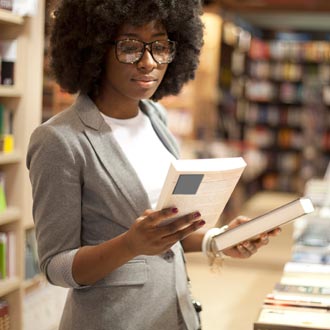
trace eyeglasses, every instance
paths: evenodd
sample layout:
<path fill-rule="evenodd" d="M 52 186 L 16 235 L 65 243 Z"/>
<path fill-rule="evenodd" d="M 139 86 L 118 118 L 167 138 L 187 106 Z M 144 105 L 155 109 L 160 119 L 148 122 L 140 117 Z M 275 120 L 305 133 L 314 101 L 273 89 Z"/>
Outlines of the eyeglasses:
<path fill-rule="evenodd" d="M 115 51 L 117 59 L 119 62 L 127 64 L 133 64 L 139 62 L 147 49 L 150 53 L 155 62 L 159 64 L 167 64 L 172 62 L 175 56 L 176 50 L 176 44 L 174 41 L 166 40 L 157 40 L 152 42 L 146 43 L 142 41 L 131 39 L 124 39 L 110 42 L 116 46 Z"/>

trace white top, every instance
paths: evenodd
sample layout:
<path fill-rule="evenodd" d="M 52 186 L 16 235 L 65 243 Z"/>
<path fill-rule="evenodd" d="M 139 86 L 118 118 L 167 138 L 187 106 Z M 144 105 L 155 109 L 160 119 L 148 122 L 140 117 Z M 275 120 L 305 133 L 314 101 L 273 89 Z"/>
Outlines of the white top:
<path fill-rule="evenodd" d="M 139 109 L 137 116 L 127 119 L 116 119 L 105 115 L 101 113 L 107 123 L 111 128 L 115 138 L 135 170 L 143 185 L 148 195 L 151 206 L 155 208 L 156 205 L 171 162 L 175 158 L 166 148 L 160 140 L 152 126 L 148 117 Z"/>

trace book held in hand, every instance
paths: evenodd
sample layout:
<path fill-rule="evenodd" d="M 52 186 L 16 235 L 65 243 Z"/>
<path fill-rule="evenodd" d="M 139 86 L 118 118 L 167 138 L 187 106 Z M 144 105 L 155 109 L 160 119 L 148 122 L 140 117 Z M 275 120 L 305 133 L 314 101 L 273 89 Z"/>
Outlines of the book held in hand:
<path fill-rule="evenodd" d="M 197 211 L 201 213 L 202 219 L 210 226 L 214 226 L 218 220 L 234 189 L 246 165 L 245 161 L 240 157 L 230 157 L 228 158 L 198 159 L 190 159 L 174 160 L 171 164 L 156 207 L 157 210 L 169 207 L 176 207 L 179 211 L 175 218 Z M 175 220 L 171 218 L 169 221 Z M 168 223 L 167 219 L 164 223 Z"/>
<path fill-rule="evenodd" d="M 252 239 L 265 232 L 268 232 L 297 218 L 306 214 L 313 212 L 314 210 L 313 204 L 309 198 L 304 197 L 295 200 L 270 211 L 238 226 L 230 229 L 215 237 L 215 243 L 218 250 L 220 251 L 235 245 L 246 240 Z"/>

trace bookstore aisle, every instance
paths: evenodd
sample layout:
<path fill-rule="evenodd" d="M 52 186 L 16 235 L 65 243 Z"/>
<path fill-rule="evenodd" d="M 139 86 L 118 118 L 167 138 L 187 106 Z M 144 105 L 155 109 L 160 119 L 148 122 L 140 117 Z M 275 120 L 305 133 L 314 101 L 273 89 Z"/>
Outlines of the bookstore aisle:
<path fill-rule="evenodd" d="M 252 330 L 265 297 L 273 289 L 274 285 L 281 278 L 284 265 L 290 259 L 293 234 L 293 227 L 291 223 L 283 227 L 280 235 L 272 239 L 269 245 L 259 250 L 257 254 L 248 259 L 243 260 L 233 259 L 226 259 L 223 267 L 220 273 L 213 273 L 209 268 L 203 255 L 196 253 L 187 255 L 188 272 L 192 283 L 192 291 L 195 298 L 201 302 L 203 307 L 202 320 L 203 330 L 230 330 Z M 267 192 L 257 194 L 245 204 L 241 214 L 252 217 L 290 201 L 297 196 L 287 193 L 277 193 Z"/>

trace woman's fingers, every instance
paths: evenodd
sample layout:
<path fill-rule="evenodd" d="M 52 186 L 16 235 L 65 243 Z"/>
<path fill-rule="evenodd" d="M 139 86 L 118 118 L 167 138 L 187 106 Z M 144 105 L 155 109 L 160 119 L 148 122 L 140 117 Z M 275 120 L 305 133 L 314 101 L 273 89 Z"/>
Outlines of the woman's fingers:
<path fill-rule="evenodd" d="M 195 221 L 191 224 L 187 226 L 182 229 L 177 230 L 172 232 L 166 236 L 163 237 L 164 240 L 169 240 L 167 241 L 174 242 L 179 241 L 190 235 L 192 233 L 205 225 L 205 221 L 203 220 L 198 220 L 196 221 Z"/>
<path fill-rule="evenodd" d="M 188 214 L 183 216 L 177 217 L 178 209 L 174 208 L 168 208 L 158 211 L 146 210 L 143 216 L 138 219 L 144 222 L 144 225 L 153 229 L 157 230 L 159 234 L 163 236 L 167 236 L 175 233 L 192 224 L 200 219 L 201 215 L 198 211 L 194 212 Z"/>

